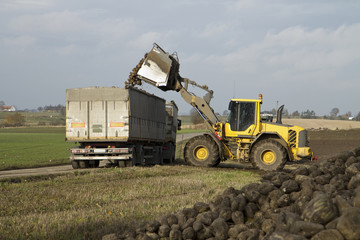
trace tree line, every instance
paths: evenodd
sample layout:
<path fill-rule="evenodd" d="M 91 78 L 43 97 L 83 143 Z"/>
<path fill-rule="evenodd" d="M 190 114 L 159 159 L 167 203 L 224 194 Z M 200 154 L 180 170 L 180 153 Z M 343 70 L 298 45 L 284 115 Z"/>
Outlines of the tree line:
<path fill-rule="evenodd" d="M 65 106 L 60 104 L 56 105 L 50 105 L 40 106 L 36 109 L 40 112 L 47 112 L 45 111 L 52 112 L 58 112 L 62 114 L 63 115 L 65 115 Z"/>
<path fill-rule="evenodd" d="M 282 115 L 284 118 L 292 118 L 313 119 L 321 119 L 342 120 L 351 120 L 360 121 L 360 112 L 355 116 L 354 117 L 350 111 L 343 114 L 339 115 L 340 110 L 336 107 L 335 107 L 333 108 L 332 108 L 328 115 L 321 116 L 317 116 L 314 110 L 310 110 L 308 109 L 305 111 L 300 111 L 302 112 L 297 111 L 297 110 L 291 113 L 286 109 L 285 108 L 283 112 Z M 190 112 L 190 119 L 193 124 L 196 124 L 203 123 L 203 119 L 202 118 L 195 109 L 191 109 Z M 228 116 L 229 112 L 228 110 L 225 110 L 222 114 L 216 113 L 219 116 Z M 264 112 L 270 113 L 276 116 L 277 112 L 275 108 L 270 111 L 266 111 Z"/>
<path fill-rule="evenodd" d="M 285 110 L 284 116 L 290 118 L 296 118 L 313 119 L 320 118 L 324 119 L 339 120 L 351 120 L 349 119 L 360 121 L 360 112 L 355 116 L 354 117 L 350 111 L 340 115 L 339 112 L 340 112 L 339 108 L 334 107 L 330 112 L 329 115 L 319 116 L 316 115 L 315 111 L 311 110 L 307 110 L 300 113 L 297 111 L 296 111 L 291 114 L 290 114 L 286 111 Z"/>
<path fill-rule="evenodd" d="M 44 126 L 48 124 L 53 126 L 58 125 L 64 125 L 65 123 L 65 119 L 66 109 L 64 105 L 59 104 L 57 105 L 47 105 L 38 107 L 37 110 L 39 112 L 47 112 L 60 113 L 60 117 L 54 117 L 50 116 L 49 120 L 42 120 L 40 119 L 38 123 L 39 126 Z M 14 113 L 5 114 L 3 119 L 5 120 L 1 121 L 0 122 L 0 127 L 15 127 L 24 126 L 26 123 L 26 119 L 22 113 L 25 112 L 36 112 L 36 110 L 30 110 L 26 109 L 21 111 L 17 111 Z M 0 101 L 0 106 L 4 106 L 5 102 L 4 101 Z"/>

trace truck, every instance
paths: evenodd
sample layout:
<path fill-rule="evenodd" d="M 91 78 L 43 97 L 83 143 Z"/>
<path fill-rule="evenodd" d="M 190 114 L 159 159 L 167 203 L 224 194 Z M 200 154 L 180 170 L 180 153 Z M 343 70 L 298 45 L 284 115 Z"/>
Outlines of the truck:
<path fill-rule="evenodd" d="M 228 108 L 230 113 L 226 122 L 221 122 L 210 105 L 210 102 L 213 97 L 213 91 L 209 89 L 207 85 L 201 85 L 187 78 L 181 77 L 179 71 L 180 64 L 177 54 L 170 54 L 166 52 L 158 45 L 154 43 L 153 47 L 132 71 L 126 84 L 130 86 L 138 85 L 145 82 L 158 88 L 164 91 L 174 91 L 179 92 L 182 98 L 196 110 L 204 120 L 209 132 L 192 138 L 186 144 L 184 150 L 184 158 L 190 165 L 211 167 L 218 165 L 221 161 L 232 160 L 251 163 L 255 167 L 264 171 L 270 171 L 281 170 L 287 161 L 297 161 L 306 158 L 311 159 L 313 154 L 309 146 L 307 132 L 303 127 L 288 125 L 282 123 L 282 111 L 284 106 L 279 107 L 277 114 L 276 122 L 263 121 L 261 117 L 261 105 L 263 101 L 263 97 L 260 93 L 258 99 L 244 99 L 238 98 L 230 100 Z M 188 90 L 189 85 L 203 89 L 207 93 L 201 98 Z"/>
<path fill-rule="evenodd" d="M 70 159 L 74 169 L 81 168 L 90 168 L 99 167 L 101 161 L 106 161 L 108 165 L 123 167 L 139 165 L 148 165 L 170 163 L 175 159 L 176 132 L 178 128 L 178 106 L 172 101 L 167 103 L 164 99 L 131 86 L 126 88 L 108 87 L 95 87 L 66 89 L 66 142 L 74 142 L 75 146 L 70 151 Z"/>

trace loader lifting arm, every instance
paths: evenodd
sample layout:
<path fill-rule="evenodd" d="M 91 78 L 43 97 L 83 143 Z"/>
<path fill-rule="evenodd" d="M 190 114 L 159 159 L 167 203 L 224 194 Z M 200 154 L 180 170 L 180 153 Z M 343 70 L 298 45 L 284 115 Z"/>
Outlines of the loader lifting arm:
<path fill-rule="evenodd" d="M 141 85 L 141 82 L 144 81 L 165 91 L 171 90 L 179 92 L 185 101 L 194 107 L 194 108 L 206 122 L 209 129 L 214 133 L 215 131 L 215 126 L 220 122 L 214 111 L 210 106 L 210 101 L 213 96 L 213 91 L 208 89 L 207 85 L 200 85 L 193 81 L 187 78 L 182 78 L 179 73 L 179 61 L 176 53 L 171 55 L 163 50 L 155 42 L 152 50 L 148 53 L 143 58 L 130 74 L 126 85 Z M 202 98 L 188 91 L 189 84 L 195 87 L 197 87 L 207 92 Z"/>

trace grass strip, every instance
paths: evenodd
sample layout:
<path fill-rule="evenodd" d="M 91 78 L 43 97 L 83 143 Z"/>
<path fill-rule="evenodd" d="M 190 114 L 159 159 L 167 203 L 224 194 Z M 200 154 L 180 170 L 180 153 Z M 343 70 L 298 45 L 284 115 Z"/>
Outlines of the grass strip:
<path fill-rule="evenodd" d="M 207 202 L 216 195 L 228 187 L 240 188 L 245 185 L 259 180 L 258 174 L 248 171 L 241 171 L 231 168 L 200 168 L 183 165 L 173 166 L 135 167 L 130 168 L 96 169 L 80 174 L 76 171 L 72 173 L 43 180 L 23 181 L 18 183 L 0 182 L 0 194 L 0 239 L 99 239 L 105 234 L 121 231 L 132 226 L 134 222 L 140 223 L 166 213 L 172 212 L 185 207 L 191 207 L 195 202 L 202 201 Z"/>

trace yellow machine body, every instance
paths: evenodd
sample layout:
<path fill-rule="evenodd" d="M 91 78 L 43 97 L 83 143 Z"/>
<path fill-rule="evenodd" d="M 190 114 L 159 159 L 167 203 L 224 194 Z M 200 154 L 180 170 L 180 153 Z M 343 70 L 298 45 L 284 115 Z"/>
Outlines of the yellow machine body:
<path fill-rule="evenodd" d="M 220 137 L 222 137 L 222 141 L 225 146 L 224 155 L 225 159 L 235 159 L 239 161 L 248 161 L 252 147 L 255 143 L 261 140 L 270 138 L 279 142 L 287 151 L 290 161 L 295 160 L 299 160 L 312 157 L 312 151 L 308 145 L 307 132 L 305 129 L 298 126 L 286 125 L 281 123 L 271 122 L 262 122 L 260 117 L 262 98 L 259 99 L 231 99 L 229 106 L 230 114 L 228 120 L 219 127 L 219 123 L 215 129 Z"/>

